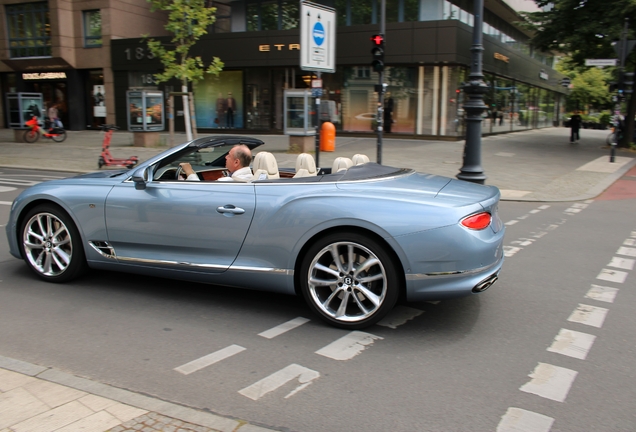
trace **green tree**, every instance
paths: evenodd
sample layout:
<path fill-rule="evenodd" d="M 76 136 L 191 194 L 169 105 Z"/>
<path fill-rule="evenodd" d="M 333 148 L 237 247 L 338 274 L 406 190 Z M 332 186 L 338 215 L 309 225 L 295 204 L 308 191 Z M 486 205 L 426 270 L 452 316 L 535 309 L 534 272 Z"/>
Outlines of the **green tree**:
<path fill-rule="evenodd" d="M 523 14 L 527 20 L 523 25 L 535 32 L 531 40 L 532 45 L 539 50 L 566 53 L 571 57 L 571 62 L 579 67 L 583 67 L 586 59 L 605 59 L 618 57 L 613 44 L 621 39 L 626 17 L 634 25 L 636 25 L 636 0 L 534 0 L 542 11 Z M 630 97 L 628 103 L 628 110 L 626 118 L 627 130 L 625 137 L 633 137 L 634 123 L 634 114 L 636 110 L 636 98 Z M 624 65 L 627 71 L 634 71 L 633 52 Z M 626 39 L 634 39 L 632 29 Z M 628 146 L 628 139 L 621 145 Z"/>
<path fill-rule="evenodd" d="M 171 44 L 165 45 L 160 41 L 144 35 L 150 50 L 161 62 L 164 67 L 164 71 L 155 75 L 156 81 L 160 83 L 175 78 L 181 81 L 182 86 L 184 111 L 187 139 L 191 141 L 192 135 L 188 98 L 188 83 L 193 83 L 203 79 L 205 73 L 218 75 L 225 64 L 218 57 L 214 57 L 206 69 L 200 56 L 190 56 L 190 49 L 203 35 L 207 34 L 209 28 L 216 20 L 216 7 L 206 7 L 206 0 L 147 0 L 151 5 L 151 11 L 160 10 L 168 12 L 168 21 L 164 28 L 172 34 Z"/>
<path fill-rule="evenodd" d="M 581 67 L 572 62 L 570 58 L 566 57 L 557 64 L 556 69 L 571 79 L 572 89 L 569 93 L 568 97 L 567 106 L 567 110 L 583 109 L 587 111 L 592 108 L 597 110 L 611 108 L 611 95 L 608 88 L 613 73 L 596 67 Z"/>

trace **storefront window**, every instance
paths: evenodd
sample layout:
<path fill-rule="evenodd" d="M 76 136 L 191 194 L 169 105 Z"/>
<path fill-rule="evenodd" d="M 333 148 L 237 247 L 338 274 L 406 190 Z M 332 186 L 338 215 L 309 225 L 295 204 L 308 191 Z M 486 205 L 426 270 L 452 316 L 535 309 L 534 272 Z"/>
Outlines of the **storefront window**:
<path fill-rule="evenodd" d="M 222 129 L 230 129 L 234 128 L 241 129 L 245 127 L 243 114 L 244 110 L 243 85 L 243 71 L 222 71 L 218 77 L 209 75 L 194 85 L 194 98 L 197 126 L 201 128 Z"/>
<path fill-rule="evenodd" d="M 106 123 L 107 109 L 105 95 L 105 90 L 103 74 L 101 70 L 88 71 L 87 90 L 86 92 L 87 98 L 86 106 L 88 107 L 87 124 L 94 129 Z"/>
<path fill-rule="evenodd" d="M 399 18 L 400 0 L 386 0 L 386 22 L 398 22 Z M 378 6 L 378 10 L 380 9 Z"/>
<path fill-rule="evenodd" d="M 517 82 L 515 87 L 516 89 L 514 96 L 515 96 L 513 103 L 513 130 L 521 130 L 530 128 L 531 122 L 531 113 L 529 101 L 531 100 L 531 86 Z"/>
<path fill-rule="evenodd" d="M 282 0 L 281 5 L 281 24 L 280 29 L 283 30 L 294 29 L 299 27 L 299 14 L 300 14 L 298 2 Z"/>
<path fill-rule="evenodd" d="M 102 29 L 101 10 L 92 10 L 90 11 L 84 11 L 84 47 L 102 47 Z"/>
<path fill-rule="evenodd" d="M 350 5 L 350 21 L 349 25 L 368 24 L 372 23 L 373 11 L 373 0 L 360 0 L 358 1 L 352 1 Z"/>
<path fill-rule="evenodd" d="M 283 30 L 299 28 L 299 4 L 290 0 L 283 0 L 279 2 L 278 0 L 268 0 L 264 1 L 254 1 L 247 4 L 247 31 L 274 30 Z"/>
<path fill-rule="evenodd" d="M 51 56 L 50 24 L 49 17 L 48 2 L 33 3 L 6 5 L 6 14 L 10 53 L 11 58 Z"/>
<path fill-rule="evenodd" d="M 403 21 L 419 21 L 419 4 L 420 4 L 419 0 L 404 0 L 404 14 Z"/>

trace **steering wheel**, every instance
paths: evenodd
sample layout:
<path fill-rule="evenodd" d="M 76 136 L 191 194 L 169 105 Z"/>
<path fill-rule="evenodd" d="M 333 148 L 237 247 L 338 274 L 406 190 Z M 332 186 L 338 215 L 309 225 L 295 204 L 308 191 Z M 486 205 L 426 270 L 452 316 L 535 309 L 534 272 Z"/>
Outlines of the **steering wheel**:
<path fill-rule="evenodd" d="M 184 171 L 181 165 L 179 165 L 176 170 L 175 177 L 176 180 L 185 180 L 185 176 Z M 182 173 L 184 176 L 184 178 L 181 178 Z"/>

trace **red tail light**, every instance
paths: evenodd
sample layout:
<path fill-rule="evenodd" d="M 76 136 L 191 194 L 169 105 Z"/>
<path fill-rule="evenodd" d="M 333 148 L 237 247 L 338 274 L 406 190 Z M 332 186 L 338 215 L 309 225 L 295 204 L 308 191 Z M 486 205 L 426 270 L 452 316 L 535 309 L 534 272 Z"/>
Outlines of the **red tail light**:
<path fill-rule="evenodd" d="M 491 214 L 486 212 L 481 212 L 483 213 L 478 213 L 467 217 L 461 220 L 461 224 L 465 227 L 474 230 L 481 230 L 487 228 L 490 224 L 492 219 Z"/>

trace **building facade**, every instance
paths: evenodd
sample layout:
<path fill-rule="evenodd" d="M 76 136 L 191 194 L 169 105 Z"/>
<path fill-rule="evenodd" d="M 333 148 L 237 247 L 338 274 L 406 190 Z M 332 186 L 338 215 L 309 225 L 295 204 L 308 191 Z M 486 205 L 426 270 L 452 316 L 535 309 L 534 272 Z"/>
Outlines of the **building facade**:
<path fill-rule="evenodd" d="M 15 40 L 0 40 L 1 57 L 4 69 L 0 69 L 4 92 L 17 88 L 50 91 L 60 84 L 77 89 L 75 106 L 83 106 L 85 118 L 82 122 L 69 117 L 71 126 L 85 127 L 96 123 L 89 107 L 97 101 L 95 87 L 103 84 L 105 91 L 105 121 L 125 128 L 129 123 L 126 95 L 127 90 L 162 90 L 165 95 L 181 89 L 178 82 L 156 83 L 153 76 L 163 68 L 138 35 L 145 33 L 161 36 L 163 22 L 148 11 L 147 1 L 61 1 L 33 3 L 48 5 L 49 14 L 67 16 L 71 25 L 61 25 L 74 36 L 54 35 L 60 20 L 51 18 L 50 52 L 37 53 L 12 51 Z M 246 133 L 283 133 L 285 90 L 309 88 L 317 74 L 300 69 L 299 1 L 282 0 L 229 0 L 208 3 L 217 8 L 217 21 L 191 51 L 206 63 L 216 56 L 226 64 L 219 77 L 209 76 L 192 87 L 198 129 L 205 133 L 227 131 Z M 411 137 L 459 139 L 464 133 L 463 93 L 461 86 L 468 76 L 471 60 L 473 6 L 470 0 L 386 0 L 386 30 L 385 81 L 388 85 L 385 104 L 388 123 L 386 133 Z M 533 51 L 528 43 L 529 36 L 513 24 L 521 18 L 502 0 L 486 1 L 483 31 L 483 70 L 490 89 L 485 99 L 489 109 L 484 115 L 483 133 L 495 133 L 550 126 L 558 123 L 566 89 L 559 85 L 561 77 L 552 67 L 552 58 Z M 337 17 L 336 72 L 322 74 L 321 117 L 335 124 L 338 133 L 373 134 L 378 100 L 378 75 L 371 67 L 371 36 L 379 32 L 380 0 L 326 0 L 318 3 L 335 8 Z M 100 11 L 102 47 L 91 48 L 91 11 Z M 176 98 L 176 130 L 184 130 L 181 98 Z M 44 72 L 66 71 L 66 83 L 52 75 L 50 82 Z M 118 16 L 123 11 L 141 21 L 133 25 Z M 1 0 L 5 5 L 4 13 L 15 13 L 9 0 Z M 93 84 L 92 77 L 103 73 L 103 83 Z M 61 59 L 68 67 L 59 68 Z"/>
<path fill-rule="evenodd" d="M 9 93 L 25 92 L 42 94 L 45 110 L 55 105 L 66 128 L 76 130 L 98 127 L 101 123 L 114 122 L 115 93 L 111 63 L 111 41 L 123 38 L 139 38 L 140 34 L 164 35 L 165 13 L 150 13 L 147 0 L 48 0 L 44 1 L 0 0 L 0 83 L 3 97 L 1 123 L 4 127 L 7 123 L 7 107 L 5 95 Z"/>

